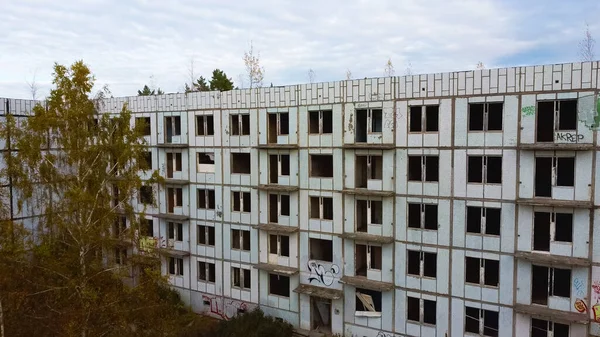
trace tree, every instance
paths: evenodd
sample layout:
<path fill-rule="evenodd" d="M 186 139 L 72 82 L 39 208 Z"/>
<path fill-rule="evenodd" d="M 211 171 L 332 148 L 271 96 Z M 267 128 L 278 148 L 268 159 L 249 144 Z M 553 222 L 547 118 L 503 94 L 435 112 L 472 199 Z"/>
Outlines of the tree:
<path fill-rule="evenodd" d="M 264 75 L 265 71 L 260 62 L 260 52 L 255 55 L 252 40 L 251 42 L 249 51 L 246 51 L 243 58 L 246 69 L 246 72 L 249 85 L 250 88 L 257 87 L 261 87 L 264 79 Z"/>
<path fill-rule="evenodd" d="M 151 88 L 147 85 L 144 85 L 143 89 L 142 90 L 138 90 L 138 96 L 146 96 L 155 95 L 155 91 L 150 89 Z"/>
<path fill-rule="evenodd" d="M 315 77 L 315 73 L 313 69 L 309 69 L 308 74 L 309 83 L 314 83 Z"/>
<path fill-rule="evenodd" d="M 212 78 L 209 83 L 210 83 L 210 90 L 217 91 L 228 91 L 234 89 L 234 84 L 231 78 L 228 78 L 226 74 L 220 69 L 215 69 L 212 74 Z"/>
<path fill-rule="evenodd" d="M 161 183 L 162 179 L 155 170 L 148 181 L 143 182 L 138 173 L 147 170 L 142 125 L 131 126 L 131 113 L 125 105 L 117 115 L 102 114 L 102 101 L 89 98 L 95 77 L 81 60 L 68 67 L 56 64 L 54 68 L 54 86 L 44 106 L 38 104 L 29 118 L 20 120 L 9 114 L 0 128 L 0 135 L 14 151 L 4 154 L 6 165 L 2 171 L 3 179 L 10 179 L 13 191 L 18 197 L 17 210 L 39 215 L 28 220 L 28 226 L 17 223 L 2 228 L 12 239 L 26 231 L 25 237 L 36 240 L 14 240 L 16 247 L 7 247 L 0 241 L 1 249 L 10 249 L 9 254 L 2 254 L 0 261 L 6 269 L 0 270 L 1 289 L 10 288 L 14 295 L 3 303 L 3 326 L 8 336 L 173 336 L 178 328 L 191 320 L 190 312 L 186 309 L 160 273 L 160 260 L 153 254 L 146 256 L 132 254 L 140 240 L 142 222 L 132 204 L 142 186 Z M 136 286 L 125 284 L 124 280 L 133 280 Z M 11 275 L 12 281 L 6 282 L 6 275 Z"/>
<path fill-rule="evenodd" d="M 346 80 L 351 80 L 352 78 L 352 73 L 349 68 L 348 70 L 347 68 L 346 73 Z"/>
<path fill-rule="evenodd" d="M 36 79 L 37 71 L 35 71 L 33 75 L 33 77 L 31 81 L 26 81 L 27 86 L 29 90 L 33 100 L 35 100 L 37 99 L 37 95 L 39 88 L 38 84 L 36 83 Z"/>
<path fill-rule="evenodd" d="M 384 71 L 385 75 L 385 76 L 389 77 L 394 76 L 395 72 L 392 62 L 390 57 L 386 63 Z"/>
<path fill-rule="evenodd" d="M 483 62 L 479 61 L 476 67 L 478 69 L 485 69 L 485 64 L 484 66 Z"/>
<path fill-rule="evenodd" d="M 411 76 L 413 72 L 412 69 L 412 63 L 409 61 L 407 64 L 407 66 L 405 70 L 405 76 Z"/>
<path fill-rule="evenodd" d="M 582 61 L 595 61 L 595 40 L 592 35 L 589 28 L 589 24 L 586 23 L 585 36 L 583 40 L 579 44 L 579 53 Z"/>
<path fill-rule="evenodd" d="M 228 321 L 223 321 L 216 327 L 215 331 L 211 333 L 210 337 L 291 337 L 293 334 L 293 328 L 291 324 L 283 321 L 278 321 L 274 318 L 266 315 L 259 309 L 255 309 L 255 310 L 239 315 Z"/>

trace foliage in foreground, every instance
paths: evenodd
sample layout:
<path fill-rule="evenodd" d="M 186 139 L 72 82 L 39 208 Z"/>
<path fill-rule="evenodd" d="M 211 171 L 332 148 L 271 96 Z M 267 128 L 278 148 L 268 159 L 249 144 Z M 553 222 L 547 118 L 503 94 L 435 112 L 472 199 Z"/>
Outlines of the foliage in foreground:
<path fill-rule="evenodd" d="M 176 336 L 180 327 L 189 325 L 196 317 L 182 303 L 177 294 L 168 288 L 168 281 L 161 275 L 159 258 L 154 257 L 138 258 L 131 255 L 143 225 L 131 203 L 144 183 L 155 184 L 162 181 L 157 172 L 148 172 L 149 180 L 143 183 L 138 174 L 148 169 L 144 156 L 143 125 L 132 127 L 130 112 L 125 105 L 120 113 L 114 115 L 102 114 L 101 100 L 90 97 L 95 79 L 84 62 L 77 62 L 68 68 L 57 64 L 54 68 L 54 86 L 44 106 L 36 106 L 31 117 L 19 118 L 9 115 L 0 126 L 0 138 L 19 150 L 2 156 L 6 164 L 0 172 L 0 180 L 13 186 L 12 193 L 1 188 L 0 221 L 0 330 L 4 336 L 64 336 L 69 337 Z M 36 215 L 25 220 L 11 221 L 10 210 L 15 215 Z M 10 203 L 11 193 L 17 202 Z"/>
<path fill-rule="evenodd" d="M 273 317 L 265 315 L 259 308 L 243 314 L 239 314 L 230 320 L 224 320 L 212 325 L 200 320 L 201 324 L 196 328 L 181 335 L 180 337 L 291 337 L 293 333 L 293 329 L 292 325 L 284 321 L 278 320 Z"/>

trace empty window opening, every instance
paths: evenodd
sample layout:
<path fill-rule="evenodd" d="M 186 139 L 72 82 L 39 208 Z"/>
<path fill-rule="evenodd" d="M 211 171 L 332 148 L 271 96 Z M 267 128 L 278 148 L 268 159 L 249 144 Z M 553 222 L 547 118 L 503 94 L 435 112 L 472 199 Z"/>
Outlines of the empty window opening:
<path fill-rule="evenodd" d="M 269 237 L 269 254 L 273 254 L 278 256 L 289 257 L 289 236 L 281 235 L 275 235 L 271 234 Z"/>
<path fill-rule="evenodd" d="M 408 203 L 408 227 L 413 228 L 433 230 L 438 230 L 438 205 L 432 204 L 428 204 Z"/>
<path fill-rule="evenodd" d="M 577 131 L 577 100 L 556 100 L 554 101 L 543 101 L 537 102 L 536 137 L 536 142 L 554 142 L 554 131 Z"/>
<path fill-rule="evenodd" d="M 409 121 L 409 132 L 439 132 L 439 105 L 430 105 L 428 106 L 411 106 L 409 112 L 410 116 Z"/>
<path fill-rule="evenodd" d="M 575 175 L 575 157 L 536 157 L 535 178 L 535 196 L 542 197 L 552 197 L 552 186 L 570 187 L 574 187 Z"/>
<path fill-rule="evenodd" d="M 439 179 L 439 160 L 438 156 L 414 156 L 408 155 L 408 180 L 411 181 L 437 182 Z"/>
<path fill-rule="evenodd" d="M 422 276 L 427 277 L 436 278 L 437 272 L 437 255 L 436 253 L 408 250 L 408 274 L 411 275 L 422 277 Z"/>
<path fill-rule="evenodd" d="M 213 115 L 197 115 L 196 118 L 196 135 L 199 136 L 210 136 L 214 135 L 214 119 Z"/>
<path fill-rule="evenodd" d="M 250 192 L 246 192 L 234 191 L 232 193 L 232 204 L 233 208 L 232 210 L 236 212 L 245 212 L 249 213 L 251 210 L 251 196 Z"/>
<path fill-rule="evenodd" d="M 180 116 L 172 116 L 170 117 L 165 117 L 166 142 L 169 143 L 172 141 L 172 137 L 175 136 L 180 136 L 181 134 L 181 120 Z"/>
<path fill-rule="evenodd" d="M 382 312 L 382 293 L 380 292 L 366 289 L 356 288 L 356 301 L 355 312 Z"/>
<path fill-rule="evenodd" d="M 232 239 L 231 243 L 232 245 L 232 249 L 234 249 L 248 251 L 250 250 L 250 231 L 244 230 L 233 229 L 231 230 L 232 234 Z"/>
<path fill-rule="evenodd" d="M 215 281 L 215 264 L 213 263 L 204 262 L 198 261 L 198 280 L 201 281 L 209 282 L 214 283 Z"/>
<path fill-rule="evenodd" d="M 237 174 L 251 174 L 251 157 L 250 153 L 231 153 L 231 161 L 232 163 L 231 172 Z"/>
<path fill-rule="evenodd" d="M 153 202 L 153 190 L 152 186 L 145 185 L 140 187 L 139 195 L 140 197 L 140 202 L 143 204 L 152 204 Z"/>
<path fill-rule="evenodd" d="M 356 118 L 355 127 L 355 142 L 367 142 L 367 134 L 372 133 L 382 133 L 383 121 L 382 119 L 383 115 L 382 109 L 360 109 L 355 111 Z"/>
<path fill-rule="evenodd" d="M 314 238 L 309 238 L 309 244 L 310 260 L 316 260 L 329 262 L 333 262 L 333 241 L 331 240 L 318 239 Z"/>
<path fill-rule="evenodd" d="M 215 209 L 215 192 L 214 190 L 204 189 L 198 189 L 197 192 L 197 208 L 200 209 Z"/>
<path fill-rule="evenodd" d="M 176 241 L 183 241 L 183 224 L 181 223 L 168 222 L 168 239 Z"/>
<path fill-rule="evenodd" d="M 282 216 L 286 216 L 286 217 L 290 215 L 290 199 L 289 195 L 285 194 L 269 194 L 269 201 L 268 205 L 269 209 L 269 223 L 279 223 L 279 217 Z"/>
<path fill-rule="evenodd" d="M 502 181 L 502 157 L 498 156 L 468 156 L 468 183 L 477 183 L 500 184 Z"/>
<path fill-rule="evenodd" d="M 115 251 L 115 263 L 118 265 L 125 265 L 127 261 L 127 249 L 120 248 L 116 248 Z"/>
<path fill-rule="evenodd" d="M 501 208 L 487 208 L 471 206 L 467 206 L 467 233 L 483 234 L 490 235 L 500 235 L 501 213 Z"/>
<path fill-rule="evenodd" d="M 378 200 L 365 200 L 357 199 L 356 202 L 356 231 L 361 232 L 367 232 L 368 225 L 382 225 L 383 221 L 383 205 L 382 201 Z"/>
<path fill-rule="evenodd" d="M 183 276 L 184 274 L 184 268 L 183 259 L 181 258 L 169 257 L 168 268 L 170 276 L 171 275 L 179 276 Z"/>
<path fill-rule="evenodd" d="M 135 120 L 135 124 L 138 129 L 142 130 L 142 135 L 145 136 L 150 136 L 151 134 L 151 118 L 149 117 L 137 117 Z M 95 126 L 99 125 L 98 124 L 98 120 L 96 118 L 95 120 Z"/>
<path fill-rule="evenodd" d="M 198 245 L 202 245 L 215 246 L 215 228 L 211 226 L 199 225 L 197 227 L 197 241 Z"/>
<path fill-rule="evenodd" d="M 355 272 L 357 276 L 367 276 L 367 270 L 381 270 L 382 266 L 382 246 L 377 246 L 361 244 L 355 244 Z"/>
<path fill-rule="evenodd" d="M 436 301 L 421 299 L 413 297 L 407 296 L 407 319 L 410 321 L 434 325 L 436 324 Z"/>
<path fill-rule="evenodd" d="M 289 112 L 281 112 L 277 113 L 268 113 L 268 143 L 277 143 L 277 136 L 282 135 L 289 135 Z"/>
<path fill-rule="evenodd" d="M 367 188 L 367 180 L 381 180 L 383 175 L 383 156 L 356 156 L 356 165 L 355 170 L 356 184 L 355 182 L 357 188 Z"/>
<path fill-rule="evenodd" d="M 278 176 L 290 176 L 290 155 L 285 154 L 283 155 L 269 155 L 269 175 L 270 183 L 278 183 Z"/>
<path fill-rule="evenodd" d="M 182 170 L 182 155 L 180 152 L 174 153 L 169 152 L 168 154 L 167 152 L 167 177 L 169 178 L 173 178 L 173 172 L 181 172 Z"/>
<path fill-rule="evenodd" d="M 469 131 L 501 131 L 503 122 L 503 103 L 499 102 L 493 103 L 469 103 L 469 118 L 468 127 Z"/>
<path fill-rule="evenodd" d="M 310 218 L 312 219 L 333 220 L 333 198 L 329 197 L 317 197 L 311 196 L 309 200 L 310 204 Z"/>
<path fill-rule="evenodd" d="M 310 155 L 310 176 L 320 178 L 333 178 L 333 155 Z"/>
<path fill-rule="evenodd" d="M 494 337 L 498 336 L 499 320 L 499 313 L 495 311 L 480 309 L 467 306 L 465 308 L 465 332 L 477 334 L 483 336 L 489 336 Z"/>
<path fill-rule="evenodd" d="M 533 318 L 531 320 L 531 337 L 569 337 L 569 325 Z"/>
<path fill-rule="evenodd" d="M 142 218 L 140 221 L 141 228 L 143 232 L 143 235 L 149 237 L 153 237 L 154 235 L 154 224 L 152 219 L 148 219 Z"/>
<path fill-rule="evenodd" d="M 251 289 L 251 273 L 249 269 L 238 268 L 236 267 L 232 267 L 232 283 L 233 287 L 235 287 L 245 289 Z"/>
<path fill-rule="evenodd" d="M 167 206 L 169 214 L 173 212 L 175 207 L 182 207 L 183 205 L 183 192 L 182 188 L 173 188 L 169 187 L 171 188 L 167 188 L 168 200 Z"/>
<path fill-rule="evenodd" d="M 214 173 L 215 171 L 215 158 L 214 153 L 210 152 L 200 152 L 198 153 L 197 154 L 197 172 L 204 173 Z"/>
<path fill-rule="evenodd" d="M 269 273 L 269 294 L 285 297 L 290 297 L 290 281 L 289 277 L 281 275 L 273 274 Z"/>
<path fill-rule="evenodd" d="M 113 225 L 113 233 L 114 237 L 118 238 L 120 236 L 126 231 L 127 227 L 127 221 L 125 217 L 119 217 L 114 220 Z"/>
<path fill-rule="evenodd" d="M 468 283 L 494 287 L 498 287 L 499 281 L 499 260 L 484 259 L 469 257 L 465 257 L 465 281 Z"/>
<path fill-rule="evenodd" d="M 249 114 L 231 114 L 231 135 L 241 136 L 242 135 L 250 135 L 250 118 Z"/>
<path fill-rule="evenodd" d="M 319 111 L 309 111 L 309 134 L 332 134 L 332 116 L 333 114 L 332 110 L 323 110 Z"/>
<path fill-rule="evenodd" d="M 143 153 L 143 157 L 144 165 L 143 169 L 152 169 L 152 151 L 147 151 Z"/>
<path fill-rule="evenodd" d="M 570 298 L 571 282 L 571 270 L 567 269 L 551 268 L 543 266 L 532 265 L 532 302 L 536 304 L 547 305 L 549 295 L 550 296 L 555 296 L 567 298 Z"/>

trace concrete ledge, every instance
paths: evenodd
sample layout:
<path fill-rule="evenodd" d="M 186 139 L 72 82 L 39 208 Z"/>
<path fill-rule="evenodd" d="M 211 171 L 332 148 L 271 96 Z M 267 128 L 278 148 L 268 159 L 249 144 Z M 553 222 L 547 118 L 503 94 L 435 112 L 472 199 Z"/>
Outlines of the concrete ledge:
<path fill-rule="evenodd" d="M 390 291 L 394 289 L 394 285 L 392 283 L 370 280 L 365 277 L 357 276 L 343 276 L 340 280 L 340 282 L 346 284 L 361 288 L 377 291 Z"/>
<path fill-rule="evenodd" d="M 515 312 L 519 313 L 533 316 L 544 320 L 559 321 L 567 321 L 573 323 L 588 324 L 590 320 L 589 315 L 585 313 L 571 312 L 552 309 L 540 305 L 530 304 L 532 305 L 520 304 L 516 304 L 514 307 Z"/>
<path fill-rule="evenodd" d="M 345 239 L 349 239 L 357 241 L 363 241 L 384 244 L 389 244 L 394 242 L 394 237 L 388 236 L 383 236 L 371 234 L 360 232 L 353 232 L 351 233 L 344 233 L 340 236 Z"/>
<path fill-rule="evenodd" d="M 294 292 L 327 299 L 335 300 L 339 299 L 343 297 L 343 291 L 335 289 L 324 288 L 312 285 L 304 284 L 300 284 L 294 291 Z"/>
<path fill-rule="evenodd" d="M 535 263 L 539 263 L 548 265 L 569 266 L 583 267 L 587 267 L 591 265 L 591 261 L 589 259 L 574 257 L 555 255 L 538 252 L 517 251 L 515 254 L 515 257 L 521 259 L 529 261 Z"/>
<path fill-rule="evenodd" d="M 282 266 L 274 264 L 266 263 L 260 263 L 252 266 L 256 269 L 261 270 L 262 270 L 277 274 L 285 275 L 289 276 L 297 274 L 299 271 L 299 269 L 294 267 Z"/>

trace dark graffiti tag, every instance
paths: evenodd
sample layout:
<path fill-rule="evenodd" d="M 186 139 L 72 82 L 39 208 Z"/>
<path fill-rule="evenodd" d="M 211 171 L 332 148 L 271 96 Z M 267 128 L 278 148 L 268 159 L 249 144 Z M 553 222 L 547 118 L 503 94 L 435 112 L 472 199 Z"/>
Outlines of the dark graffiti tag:
<path fill-rule="evenodd" d="M 558 141 L 564 141 L 572 143 L 577 143 L 583 140 L 585 135 L 568 132 L 556 132 L 555 135 L 555 140 Z"/>
<path fill-rule="evenodd" d="M 308 268 L 310 275 L 308 279 L 310 284 L 314 281 L 320 282 L 324 285 L 329 286 L 333 283 L 335 276 L 341 271 L 337 265 L 333 264 L 328 268 L 321 264 L 315 261 L 310 260 L 312 261 L 308 261 Z"/>

